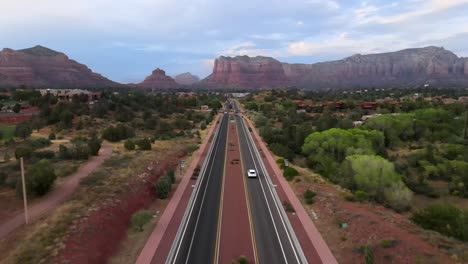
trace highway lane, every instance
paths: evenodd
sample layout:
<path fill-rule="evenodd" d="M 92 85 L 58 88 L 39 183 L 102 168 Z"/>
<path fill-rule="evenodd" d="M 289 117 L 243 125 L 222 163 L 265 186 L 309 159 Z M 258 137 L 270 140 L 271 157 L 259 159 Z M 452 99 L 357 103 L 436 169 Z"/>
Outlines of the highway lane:
<path fill-rule="evenodd" d="M 188 216 L 187 221 L 182 223 L 179 229 L 180 236 L 176 238 L 166 263 L 214 263 L 217 241 L 218 223 L 222 184 L 224 171 L 224 164 L 226 149 L 228 114 L 224 114 L 220 122 L 219 129 L 214 139 L 212 149 L 198 179 L 196 189 L 194 190 L 193 203 L 188 206 L 186 214 Z"/>
<path fill-rule="evenodd" d="M 290 225 L 282 204 L 275 197 L 276 193 L 261 159 L 245 122 L 240 116 L 236 116 L 236 120 L 238 128 L 242 159 L 245 170 L 249 169 L 253 169 L 257 170 L 258 178 L 247 178 L 247 186 L 251 211 L 258 258 L 259 263 L 267 263 L 271 264 L 282 263 L 307 263 L 299 244 Z M 237 105 L 233 102 L 236 113 L 239 110 Z"/>

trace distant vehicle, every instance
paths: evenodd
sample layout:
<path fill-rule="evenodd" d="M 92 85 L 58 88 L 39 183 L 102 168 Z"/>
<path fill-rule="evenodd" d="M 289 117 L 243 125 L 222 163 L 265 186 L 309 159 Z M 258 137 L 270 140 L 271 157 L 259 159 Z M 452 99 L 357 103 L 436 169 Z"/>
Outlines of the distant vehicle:
<path fill-rule="evenodd" d="M 229 112 L 225 111 L 224 114 L 227 114 Z"/>
<path fill-rule="evenodd" d="M 249 169 L 247 173 L 247 175 L 249 178 L 252 177 L 257 177 L 257 174 L 255 170 L 253 169 Z"/>

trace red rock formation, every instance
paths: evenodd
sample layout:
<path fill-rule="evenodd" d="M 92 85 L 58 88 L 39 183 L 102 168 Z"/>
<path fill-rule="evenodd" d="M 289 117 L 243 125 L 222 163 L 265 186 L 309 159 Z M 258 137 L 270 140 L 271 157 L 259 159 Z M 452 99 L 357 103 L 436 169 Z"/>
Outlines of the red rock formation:
<path fill-rule="evenodd" d="M 177 75 L 177 76 L 174 77 L 174 79 L 178 84 L 185 85 L 191 85 L 196 83 L 200 80 L 199 77 L 188 72 Z"/>
<path fill-rule="evenodd" d="M 282 87 L 288 84 L 288 79 L 285 74 L 280 62 L 272 58 L 259 56 L 252 58 L 245 56 L 238 56 L 233 58 L 221 56 L 221 57 L 215 60 L 213 73 L 203 81 L 209 86 L 249 88 L 263 88 Z"/>
<path fill-rule="evenodd" d="M 136 84 L 136 87 L 143 88 L 152 88 L 159 89 L 176 88 L 180 86 L 180 85 L 176 83 L 174 79 L 166 75 L 164 70 L 158 68 L 154 70 L 150 76 L 147 76 L 143 82 Z"/>
<path fill-rule="evenodd" d="M 41 46 L 35 46 L 35 47 L 17 51 L 6 48 L 0 52 L 0 87 L 17 87 L 24 85 L 28 87 L 67 88 L 73 88 L 78 87 L 82 88 L 99 87 L 113 87 L 121 85 L 107 79 L 99 74 L 93 72 L 86 66 L 69 59 L 65 54 L 57 52 Z"/>
<path fill-rule="evenodd" d="M 217 87 L 221 86 L 249 88 L 270 87 L 270 88 L 291 85 L 303 88 L 342 88 L 363 87 L 406 86 L 421 85 L 427 83 L 443 86 L 461 86 L 468 85 L 468 59 L 458 57 L 451 52 L 439 47 L 428 47 L 416 49 L 408 49 L 400 51 L 380 54 L 363 55 L 357 54 L 342 60 L 312 64 L 295 64 L 281 63 L 271 58 L 259 57 L 251 58 L 244 56 L 232 58 L 228 57 L 221 57 L 215 61 L 215 65 L 212 74 L 203 81 L 211 87 Z"/>

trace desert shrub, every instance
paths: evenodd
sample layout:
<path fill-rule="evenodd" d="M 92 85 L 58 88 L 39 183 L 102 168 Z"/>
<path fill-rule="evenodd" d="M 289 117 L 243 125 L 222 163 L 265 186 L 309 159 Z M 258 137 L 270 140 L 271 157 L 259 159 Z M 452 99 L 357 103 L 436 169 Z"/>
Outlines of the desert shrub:
<path fill-rule="evenodd" d="M 397 243 L 399 241 L 391 239 L 389 240 L 382 240 L 380 243 L 380 245 L 384 248 L 389 248 L 394 247 Z"/>
<path fill-rule="evenodd" d="M 168 176 L 171 181 L 171 183 L 175 183 L 176 179 L 175 172 L 173 168 L 171 168 L 166 172 L 167 178 Z"/>
<path fill-rule="evenodd" d="M 37 151 L 33 153 L 33 156 L 38 159 L 53 159 L 55 156 L 55 152 L 47 150 L 43 151 Z"/>
<path fill-rule="evenodd" d="M 105 129 L 102 134 L 102 138 L 109 141 L 113 142 L 117 142 L 121 140 L 129 138 L 134 136 L 135 134 L 133 129 L 127 126 L 120 124 L 116 125 L 118 126 L 111 126 Z"/>
<path fill-rule="evenodd" d="M 56 165 L 55 170 L 57 177 L 64 177 L 68 176 L 77 171 L 79 165 L 75 164 L 71 165 L 67 164 L 64 166 L 57 166 Z"/>
<path fill-rule="evenodd" d="M 51 132 L 48 137 L 49 140 L 55 140 L 56 138 L 56 137 L 55 133 Z"/>
<path fill-rule="evenodd" d="M 204 122 L 201 122 L 200 127 L 201 130 L 205 130 L 207 127 L 206 122 L 202 121 Z"/>
<path fill-rule="evenodd" d="M 89 149 L 89 154 L 93 156 L 97 156 L 101 147 L 101 141 L 96 137 L 94 137 L 90 139 L 87 144 Z"/>
<path fill-rule="evenodd" d="M 355 202 L 356 201 L 356 197 L 352 194 L 346 194 L 343 198 L 347 201 L 351 202 Z"/>
<path fill-rule="evenodd" d="M 187 145 L 186 149 L 189 154 L 194 152 L 195 151 L 199 149 L 199 146 L 195 144 L 190 144 L 188 145 Z"/>
<path fill-rule="evenodd" d="M 135 149 L 135 145 L 133 141 L 134 140 L 129 140 L 131 139 L 127 140 L 126 140 L 124 144 L 125 149 L 129 150 L 133 150 Z"/>
<path fill-rule="evenodd" d="M 151 150 L 151 143 L 149 139 L 148 138 L 144 138 L 136 141 L 136 145 L 138 146 L 140 150 Z"/>
<path fill-rule="evenodd" d="M 295 212 L 295 210 L 293 206 L 292 206 L 290 202 L 286 201 L 284 201 L 283 204 L 284 208 L 286 212 Z"/>
<path fill-rule="evenodd" d="M 310 190 L 306 190 L 304 194 L 303 194 L 306 204 L 313 204 L 313 199 L 316 195 L 316 193 Z"/>
<path fill-rule="evenodd" d="M 155 186 L 156 193 L 160 199 L 166 199 L 171 189 L 171 184 L 172 186 L 171 180 L 169 177 L 165 176 L 162 176 L 158 181 Z"/>
<path fill-rule="evenodd" d="M 49 160 L 41 160 L 28 168 L 25 175 L 27 192 L 36 195 L 41 196 L 45 194 L 49 191 L 53 184 L 56 178 L 55 172 L 53 167 Z M 21 184 L 17 184 L 18 188 L 22 188 Z M 21 194 L 21 190 L 17 193 Z"/>
<path fill-rule="evenodd" d="M 366 264 L 373 264 L 374 262 L 374 253 L 373 248 L 369 245 L 365 245 L 363 248 L 363 252 L 365 263 Z"/>
<path fill-rule="evenodd" d="M 299 174 L 297 170 L 291 167 L 285 167 L 283 171 L 283 174 L 285 178 L 289 181 L 293 179 L 294 177 L 299 175 Z"/>
<path fill-rule="evenodd" d="M 459 239 L 463 241 L 468 241 L 468 225 L 465 223 L 468 223 L 468 210 L 463 211 L 450 204 L 434 204 L 420 210 L 413 214 L 411 218 L 415 223 L 421 226 L 426 229 L 430 229 L 450 237 L 454 237 Z"/>
<path fill-rule="evenodd" d="M 241 256 L 231 262 L 231 264 L 248 264 L 248 261 L 246 257 L 245 256 Z"/>
<path fill-rule="evenodd" d="M 32 140 L 28 142 L 28 145 L 33 149 L 38 149 L 46 147 L 51 145 L 51 141 L 49 139 L 43 138 L 37 138 L 39 139 Z"/>
<path fill-rule="evenodd" d="M 109 176 L 109 172 L 105 170 L 98 170 L 90 175 L 82 179 L 81 178 L 80 185 L 87 186 L 101 186 L 104 184 L 104 180 Z"/>
<path fill-rule="evenodd" d="M 354 194 L 355 199 L 360 202 L 366 201 L 369 199 L 369 195 L 366 192 L 359 190 Z"/>
<path fill-rule="evenodd" d="M 68 147 L 64 145 L 59 145 L 59 149 L 58 156 L 61 159 L 68 160 L 66 159 L 84 160 L 88 159 L 90 154 L 90 150 L 87 144 L 82 142 L 78 142 Z"/>
<path fill-rule="evenodd" d="M 83 143 L 79 143 L 75 144 L 69 149 L 71 156 L 72 159 L 81 160 L 87 160 L 89 157 L 90 153 L 90 149 L 87 144 Z"/>
<path fill-rule="evenodd" d="M 285 164 L 285 160 L 282 158 L 278 158 L 276 161 L 278 165 L 280 165 L 282 168 Z"/>
<path fill-rule="evenodd" d="M 143 231 L 143 227 L 152 219 L 152 215 L 150 211 L 144 210 L 140 210 L 132 215 L 131 220 L 131 226 L 133 230 L 139 232 Z"/>

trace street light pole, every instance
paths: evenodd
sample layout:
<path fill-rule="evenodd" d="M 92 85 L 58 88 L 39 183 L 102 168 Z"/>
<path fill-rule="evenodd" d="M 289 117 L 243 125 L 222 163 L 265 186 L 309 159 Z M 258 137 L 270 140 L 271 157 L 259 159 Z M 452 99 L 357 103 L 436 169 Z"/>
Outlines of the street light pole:
<path fill-rule="evenodd" d="M 25 223 L 28 224 L 28 216 L 27 201 L 26 184 L 25 182 L 24 169 L 23 157 L 21 157 L 20 160 L 21 173 L 22 181 L 23 200 L 24 204 L 25 218 Z"/>

